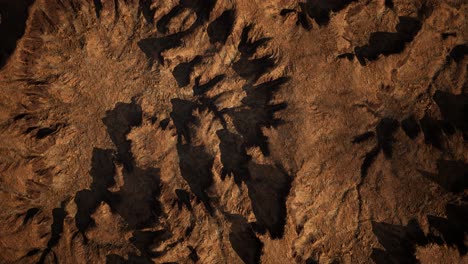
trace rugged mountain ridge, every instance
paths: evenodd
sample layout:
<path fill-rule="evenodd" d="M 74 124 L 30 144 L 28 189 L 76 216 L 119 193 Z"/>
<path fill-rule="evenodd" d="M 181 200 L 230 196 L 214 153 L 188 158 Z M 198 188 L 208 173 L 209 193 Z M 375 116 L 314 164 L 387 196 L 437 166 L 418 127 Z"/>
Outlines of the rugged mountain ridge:
<path fill-rule="evenodd" d="M 466 261 L 467 205 L 467 85 L 466 2 L 453 0 L 381 1 L 240 1 L 70 0 L 0 1 L 1 36 L 0 86 L 3 92 L 0 102 L 0 194 L 4 211 L 0 213 L 0 259 L 6 263 L 380 263 L 453 263 Z"/>

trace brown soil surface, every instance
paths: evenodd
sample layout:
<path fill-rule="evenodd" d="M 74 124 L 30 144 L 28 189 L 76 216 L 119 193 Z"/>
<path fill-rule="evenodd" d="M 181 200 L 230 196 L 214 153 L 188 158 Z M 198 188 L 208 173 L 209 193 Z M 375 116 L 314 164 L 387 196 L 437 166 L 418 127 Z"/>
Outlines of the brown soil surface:
<path fill-rule="evenodd" d="M 281 263 L 468 263 L 468 43 L 468 2 L 463 0 L 49 0 L 0 0 L 0 263 Z"/>

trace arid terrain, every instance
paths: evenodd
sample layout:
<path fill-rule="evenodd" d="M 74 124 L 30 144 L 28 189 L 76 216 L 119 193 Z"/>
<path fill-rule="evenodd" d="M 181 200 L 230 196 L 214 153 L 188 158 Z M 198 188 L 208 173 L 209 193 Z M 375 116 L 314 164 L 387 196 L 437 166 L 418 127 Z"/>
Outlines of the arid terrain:
<path fill-rule="evenodd" d="M 0 245 L 0 263 L 71 263 L 147 264 L 156 263 L 261 264 L 418 263 L 468 263 L 468 0 L 0 0 Z"/>

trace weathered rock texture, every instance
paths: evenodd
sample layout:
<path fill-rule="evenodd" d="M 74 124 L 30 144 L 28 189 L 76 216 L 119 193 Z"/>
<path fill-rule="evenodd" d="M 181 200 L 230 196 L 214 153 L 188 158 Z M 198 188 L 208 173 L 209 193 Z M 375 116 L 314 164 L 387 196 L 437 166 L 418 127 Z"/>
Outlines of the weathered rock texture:
<path fill-rule="evenodd" d="M 466 263 L 468 222 L 468 97 L 467 72 L 468 2 L 461 0 L 172 0 L 0 0 L 0 206 L 0 263 L 380 263 Z"/>

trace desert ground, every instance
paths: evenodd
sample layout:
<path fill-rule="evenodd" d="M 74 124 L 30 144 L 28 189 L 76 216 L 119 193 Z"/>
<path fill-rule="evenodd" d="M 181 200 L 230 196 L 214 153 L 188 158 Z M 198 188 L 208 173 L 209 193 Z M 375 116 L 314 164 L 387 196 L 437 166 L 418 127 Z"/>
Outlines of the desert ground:
<path fill-rule="evenodd" d="M 163 263 L 251 264 L 428 263 L 468 263 L 468 21 L 467 0 L 47 0 L 0 0 L 0 235 L 0 263 L 140 264 Z"/>

